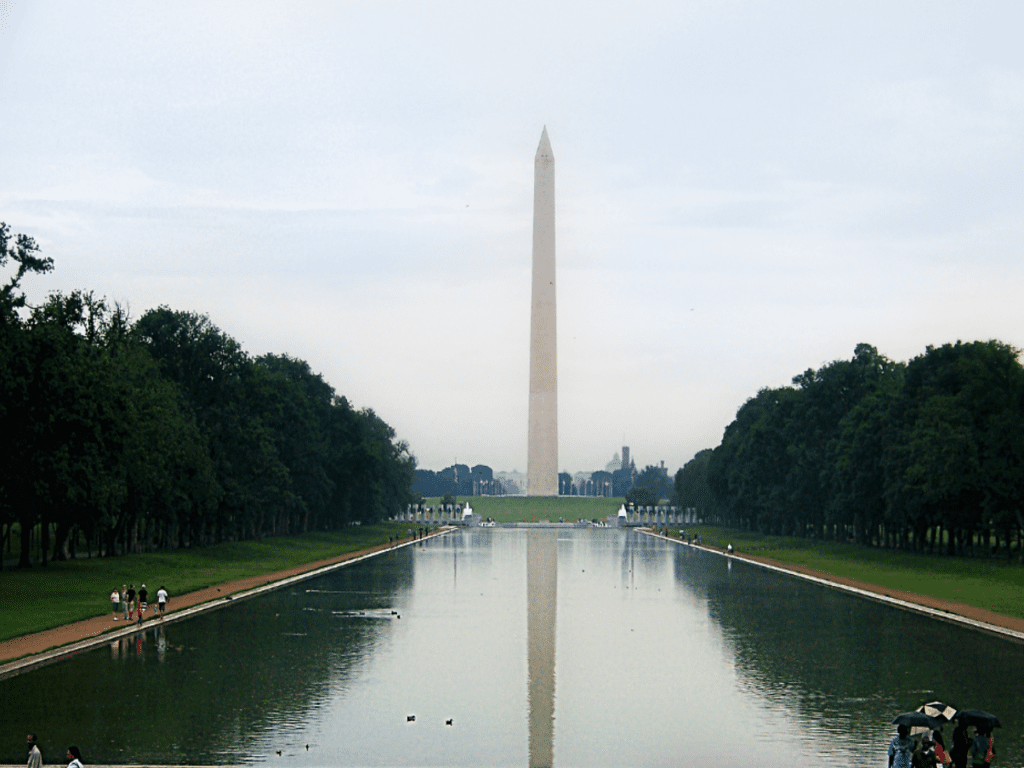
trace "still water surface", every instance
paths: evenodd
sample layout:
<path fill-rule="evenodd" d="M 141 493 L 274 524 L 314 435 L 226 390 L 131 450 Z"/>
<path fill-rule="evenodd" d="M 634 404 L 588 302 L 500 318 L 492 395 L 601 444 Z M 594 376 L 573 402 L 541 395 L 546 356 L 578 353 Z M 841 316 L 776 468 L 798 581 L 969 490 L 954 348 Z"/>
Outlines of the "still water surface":
<path fill-rule="evenodd" d="M 192 620 L 155 627 L 102 648 L 0 683 L 0 762 L 24 762 L 24 732 L 39 732 L 45 756 L 57 761 L 68 743 L 78 743 L 88 763 L 263 763 L 268 765 L 641 766 L 715 765 L 757 768 L 796 765 L 884 766 L 892 716 L 935 698 L 996 713 L 1005 727 L 995 732 L 999 765 L 1024 766 L 1024 647 L 631 531 L 478 529 L 457 531 Z"/>

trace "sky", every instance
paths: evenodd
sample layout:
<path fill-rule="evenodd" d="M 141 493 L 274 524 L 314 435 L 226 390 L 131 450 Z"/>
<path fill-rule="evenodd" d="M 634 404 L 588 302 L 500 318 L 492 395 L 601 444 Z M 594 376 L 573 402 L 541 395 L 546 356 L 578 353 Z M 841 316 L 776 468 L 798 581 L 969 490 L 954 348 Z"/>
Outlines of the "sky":
<path fill-rule="evenodd" d="M 547 126 L 556 162 L 559 421 L 559 468 L 571 472 L 600 469 L 627 444 L 638 467 L 663 462 L 673 473 L 701 449 L 714 447 L 746 398 L 871 344 L 892 360 L 909 360 L 932 345 L 989 338 L 1024 347 L 1024 258 L 1024 4 L 1005 2 L 448 2 L 71 2 L 0 0 L 0 221 L 35 238 L 56 269 L 24 283 L 31 302 L 80 287 L 128 307 L 134 318 L 159 305 L 205 314 L 251 354 L 285 353 L 305 360 L 355 406 L 372 408 L 408 443 L 420 467 L 438 470 L 457 462 L 524 471 L 526 466 L 533 161 L 542 128 Z"/>

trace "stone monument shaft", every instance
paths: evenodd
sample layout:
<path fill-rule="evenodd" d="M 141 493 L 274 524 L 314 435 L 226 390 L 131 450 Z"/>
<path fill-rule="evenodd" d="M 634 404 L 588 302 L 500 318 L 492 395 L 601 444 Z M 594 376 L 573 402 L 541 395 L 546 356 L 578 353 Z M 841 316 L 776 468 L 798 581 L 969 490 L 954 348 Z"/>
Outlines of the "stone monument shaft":
<path fill-rule="evenodd" d="M 535 157 L 535 176 L 532 269 L 532 284 L 527 492 L 531 496 L 558 496 L 557 371 L 555 241 L 555 192 L 554 159 L 545 126 Z"/>

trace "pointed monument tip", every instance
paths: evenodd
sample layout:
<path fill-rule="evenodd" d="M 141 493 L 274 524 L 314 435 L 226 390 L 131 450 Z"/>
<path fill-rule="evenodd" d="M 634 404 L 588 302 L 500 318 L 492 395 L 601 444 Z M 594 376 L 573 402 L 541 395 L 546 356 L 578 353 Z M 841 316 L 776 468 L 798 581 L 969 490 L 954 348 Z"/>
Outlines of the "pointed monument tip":
<path fill-rule="evenodd" d="M 546 124 L 543 128 L 537 151 L 537 156 L 538 158 L 544 155 L 548 156 L 549 158 L 553 158 L 550 141 L 546 129 Z"/>

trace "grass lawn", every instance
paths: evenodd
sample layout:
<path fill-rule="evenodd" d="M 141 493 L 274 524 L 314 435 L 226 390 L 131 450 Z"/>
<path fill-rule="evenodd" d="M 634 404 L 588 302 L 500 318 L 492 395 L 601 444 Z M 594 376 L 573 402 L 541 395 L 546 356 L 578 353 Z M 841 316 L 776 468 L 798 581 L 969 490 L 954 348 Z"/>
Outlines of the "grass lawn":
<path fill-rule="evenodd" d="M 615 514 L 625 501 L 621 498 L 581 497 L 478 496 L 474 497 L 459 497 L 458 502 L 463 504 L 468 500 L 474 512 L 493 519 L 498 522 L 538 522 L 542 520 L 557 522 L 561 517 L 566 522 L 574 522 L 578 519 L 597 519 L 602 520 L 611 514 Z M 425 499 L 426 504 L 434 506 L 440 503 L 440 498 Z"/>
<path fill-rule="evenodd" d="M 174 596 L 236 579 L 265 574 L 387 543 L 390 536 L 405 534 L 409 524 L 382 523 L 376 525 L 351 527 L 340 531 L 268 538 L 261 541 L 235 542 L 204 547 L 107 558 L 78 559 L 68 562 L 52 562 L 45 568 L 38 566 L 24 570 L 5 570 L 0 576 L 0 641 L 99 615 L 110 615 L 110 592 L 125 583 L 147 584 L 151 601 L 155 602 L 156 590 L 164 584 L 173 602 Z"/>
<path fill-rule="evenodd" d="M 985 560 L 907 553 L 833 542 L 765 535 L 703 525 L 685 526 L 688 534 L 703 536 L 704 543 L 724 548 L 730 542 L 737 552 L 768 557 L 782 562 L 797 564 L 892 589 L 907 591 L 960 602 L 1024 620 L 1024 566 L 1002 560 Z"/>

